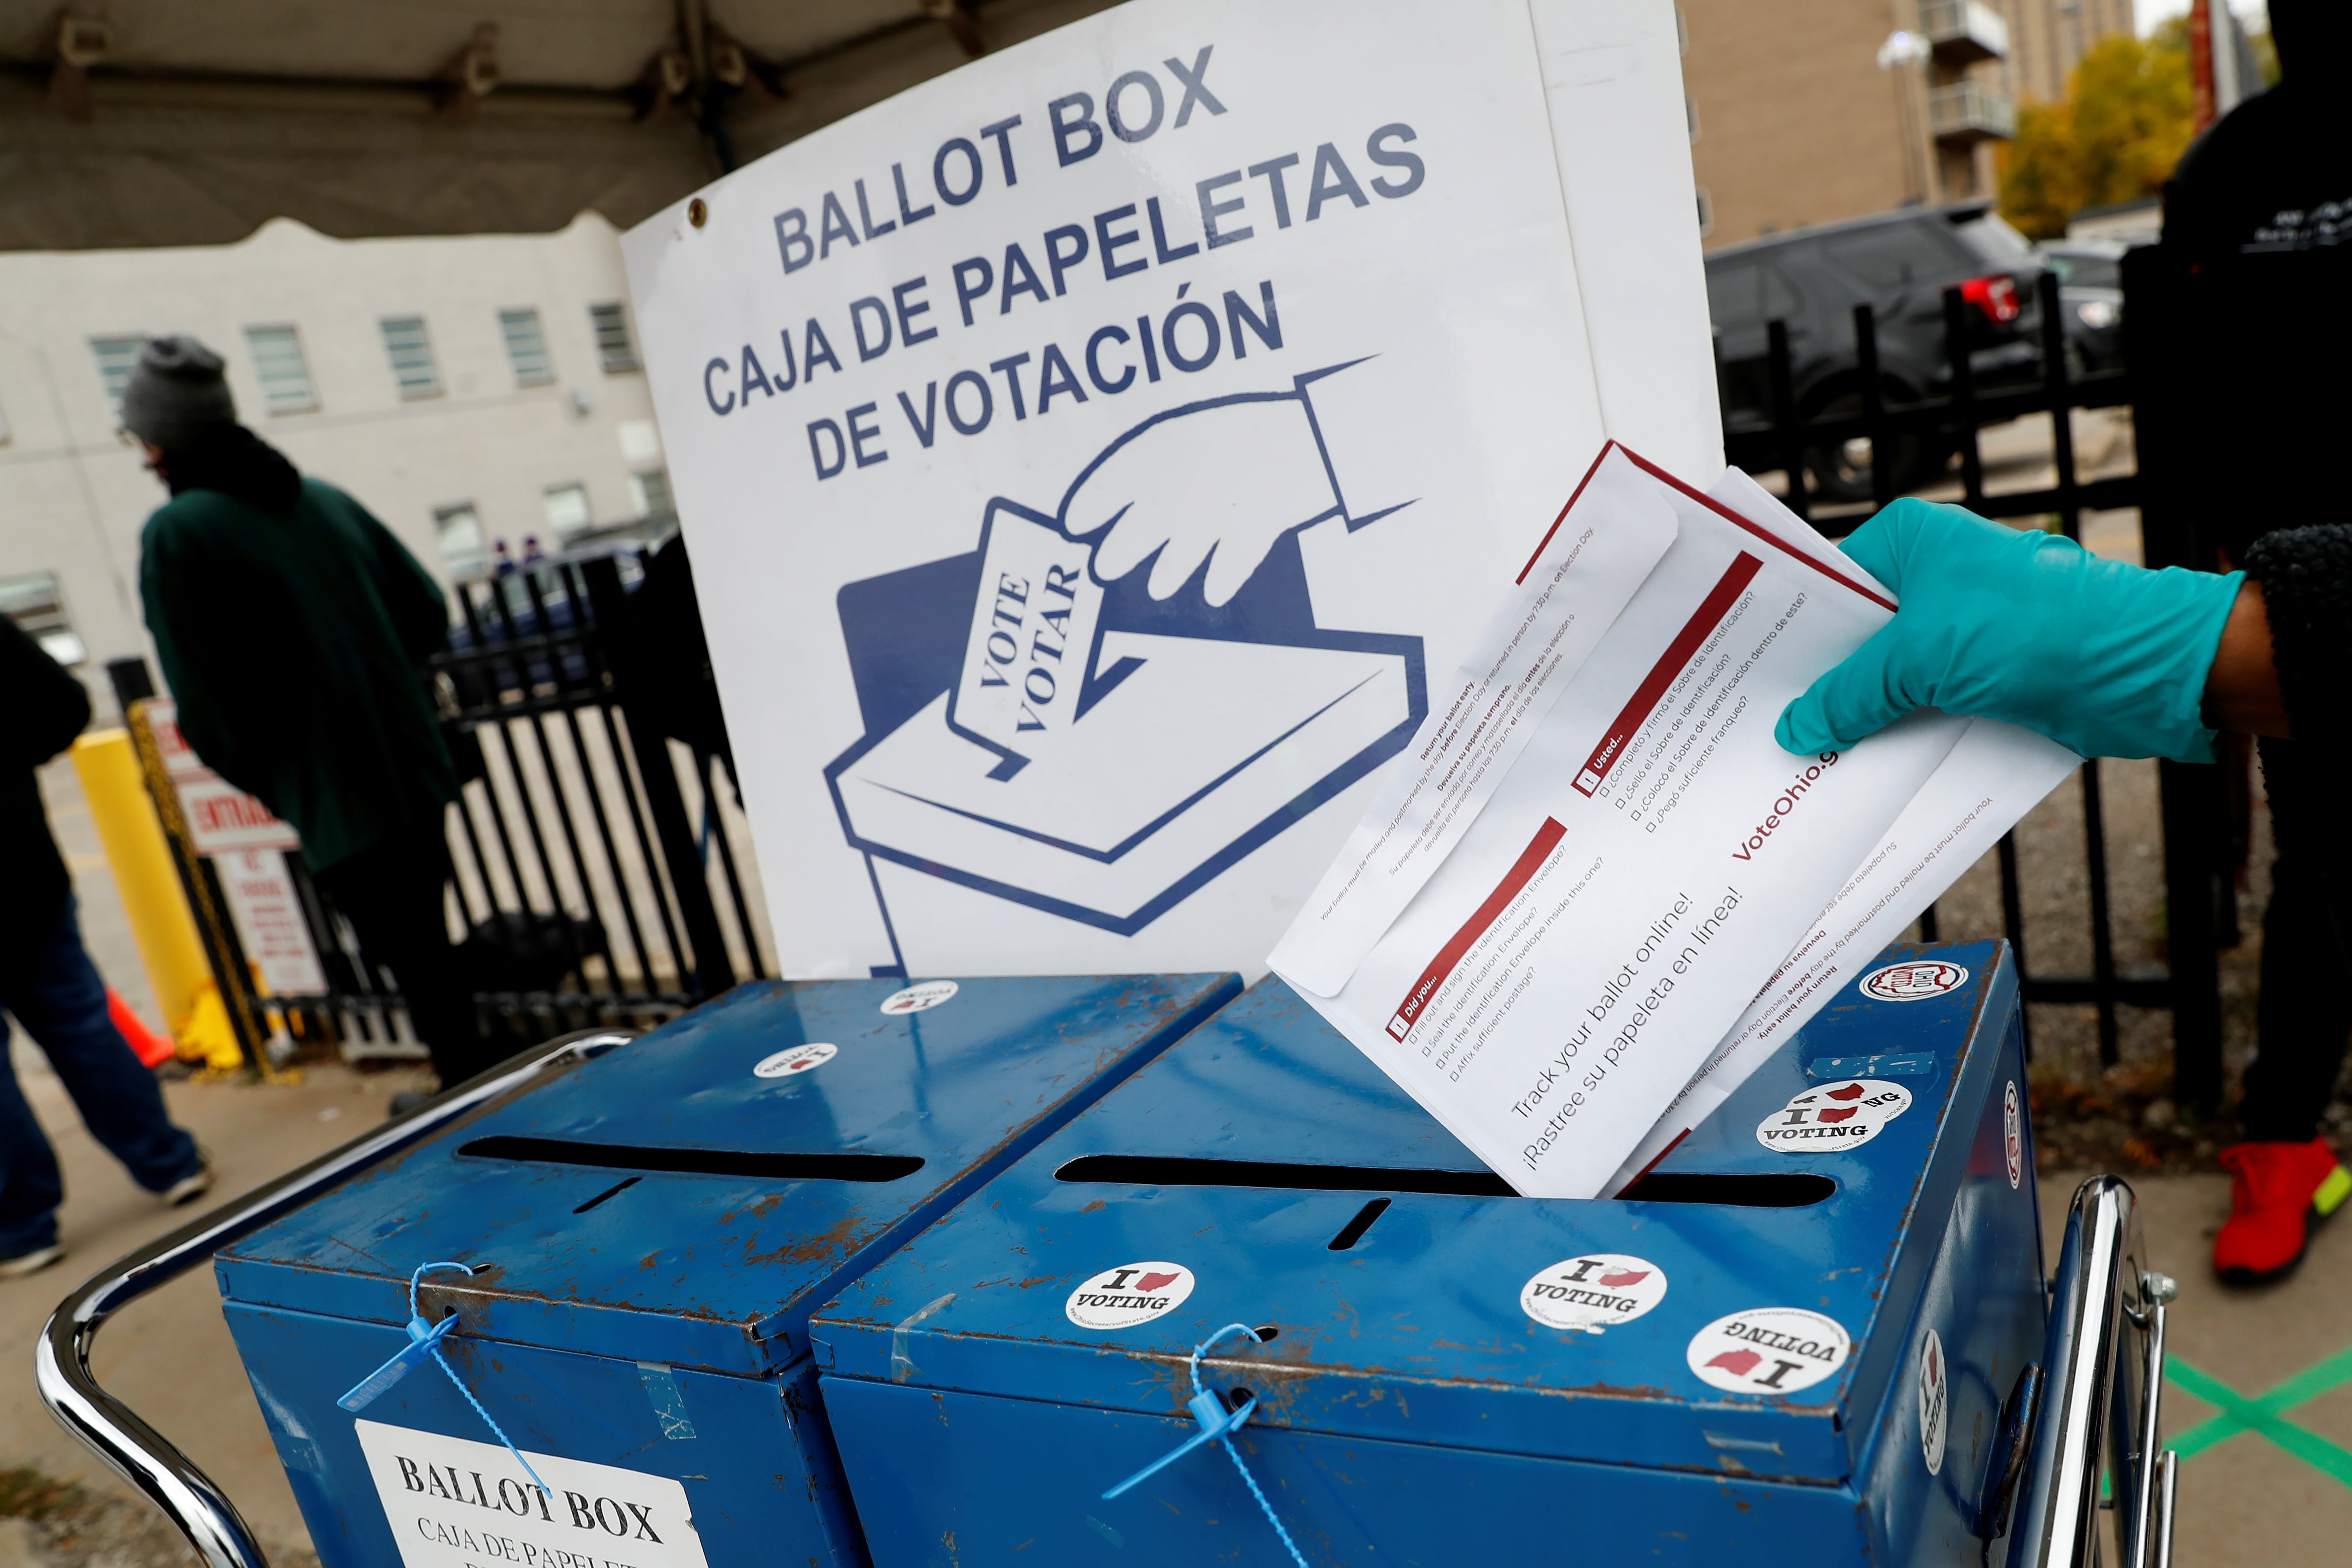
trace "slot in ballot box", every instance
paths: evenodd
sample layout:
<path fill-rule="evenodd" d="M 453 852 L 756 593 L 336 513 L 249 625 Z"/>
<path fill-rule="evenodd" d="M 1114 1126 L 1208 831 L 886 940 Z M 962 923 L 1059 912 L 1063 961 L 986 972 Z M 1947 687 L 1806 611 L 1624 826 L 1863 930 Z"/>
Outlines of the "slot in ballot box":
<path fill-rule="evenodd" d="M 1287 1561 L 1229 1458 L 1209 1442 L 1110 1500 L 1101 1494 L 1195 1434 L 1188 1355 L 1224 1324 L 1245 1325 L 1200 1363 L 1205 1388 L 1255 1407 L 1234 1442 L 1309 1563 L 1491 1564 L 1519 1561 L 1777 1564 L 1979 1563 L 1988 1473 L 2012 1473 L 2021 1374 L 2042 1354 L 2045 1311 L 2014 965 L 2000 943 L 1890 951 L 1619 1202 L 1518 1198 L 1277 979 L 1264 981 L 843 1293 L 811 1322 L 825 1402 L 879 1568 L 981 1563 L 1160 1565 Z"/>
<path fill-rule="evenodd" d="M 822 1412 L 805 1329 L 813 1309 L 1240 991 L 1237 976 L 1199 975 L 749 984 L 645 1036 L 537 1082 L 221 1252 L 215 1265 L 227 1318 L 321 1561 L 331 1568 L 691 1568 L 761 1564 L 861 1564 L 867 1561 Z M 425 1272 L 416 1284 L 425 1322 L 458 1322 L 438 1347 L 467 1393 L 425 1358 L 354 1416 L 337 1401 L 409 1343 L 411 1271 L 441 1260 L 467 1267 Z"/>

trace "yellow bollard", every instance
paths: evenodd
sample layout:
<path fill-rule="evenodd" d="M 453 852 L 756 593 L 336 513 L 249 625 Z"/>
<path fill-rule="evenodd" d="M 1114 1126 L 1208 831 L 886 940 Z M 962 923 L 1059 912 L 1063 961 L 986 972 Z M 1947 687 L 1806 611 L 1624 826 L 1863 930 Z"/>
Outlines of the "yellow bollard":
<path fill-rule="evenodd" d="M 72 758 L 145 967 L 169 1030 L 182 1040 L 201 997 L 214 993 L 214 983 L 197 931 L 127 730 L 113 728 L 85 733 L 72 747 Z"/>
<path fill-rule="evenodd" d="M 246 1064 L 225 1005 L 214 982 L 208 977 L 203 983 L 194 1004 L 176 1033 L 183 1056 L 201 1061 L 204 1067 L 221 1073 L 242 1071 Z"/>

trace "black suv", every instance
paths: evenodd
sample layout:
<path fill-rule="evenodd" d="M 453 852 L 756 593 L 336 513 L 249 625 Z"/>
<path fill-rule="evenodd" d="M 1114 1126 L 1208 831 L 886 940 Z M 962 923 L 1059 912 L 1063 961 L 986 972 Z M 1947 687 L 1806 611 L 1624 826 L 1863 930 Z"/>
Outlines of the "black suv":
<path fill-rule="evenodd" d="M 1958 287 L 1968 306 L 1973 379 L 1980 390 L 2034 383 L 2040 377 L 2036 284 L 2043 267 L 2028 243 L 1984 203 L 1912 208 L 1775 235 L 1716 251 L 1706 258 L 1709 302 L 1718 356 L 1724 418 L 1728 428 L 1757 427 L 1770 416 L 1767 323 L 1787 321 L 1796 413 L 1804 419 L 1861 413 L 1863 401 L 1852 310 L 1863 303 L 1874 308 L 1882 395 L 1890 405 L 1946 393 L 1951 388 L 1941 298 L 1946 287 Z M 1872 492 L 1869 444 L 1858 441 L 1809 452 L 1807 461 L 1818 489 L 1837 499 L 1867 499 Z M 1952 455 L 1927 436 L 1907 436 L 1891 446 L 1898 491 L 1916 487 L 1944 467 Z"/>

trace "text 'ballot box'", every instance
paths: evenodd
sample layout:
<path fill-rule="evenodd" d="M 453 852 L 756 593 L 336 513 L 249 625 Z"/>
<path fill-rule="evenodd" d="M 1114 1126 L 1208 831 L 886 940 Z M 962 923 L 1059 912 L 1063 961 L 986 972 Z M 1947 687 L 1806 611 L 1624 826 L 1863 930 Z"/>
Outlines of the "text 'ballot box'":
<path fill-rule="evenodd" d="M 1973 1563 L 2021 1373 L 2042 1349 L 2045 1312 L 2013 963 L 1999 943 L 1892 951 L 1620 1201 L 1517 1198 L 1276 979 L 1258 986 L 845 1291 L 811 1323 L 824 1396 L 879 1568 L 952 1563 L 1181 1564 L 1283 1562 L 1286 1555 L 1226 1456 L 1207 1443 L 1112 1500 L 1100 1495 L 1195 1433 L 1187 1356 L 1223 1325 L 1245 1325 L 1201 1362 L 1204 1387 L 1256 1408 L 1234 1440 L 1309 1563 Z"/>
<path fill-rule="evenodd" d="M 744 987 L 666 1027 L 541 1081 L 222 1253 L 216 1267 L 228 1320 L 320 1557 L 329 1568 L 699 1568 L 740 1564 L 861 1564 L 866 1560 L 821 1409 L 806 1335 L 808 1315 L 845 1284 L 1240 991 L 1235 976 L 773 983 Z M 422 1277 L 422 1319 L 458 1318 L 442 1351 L 482 1411 L 427 1360 L 353 1416 L 336 1401 L 406 1343 L 411 1270 L 441 1260 L 465 1265 Z"/>

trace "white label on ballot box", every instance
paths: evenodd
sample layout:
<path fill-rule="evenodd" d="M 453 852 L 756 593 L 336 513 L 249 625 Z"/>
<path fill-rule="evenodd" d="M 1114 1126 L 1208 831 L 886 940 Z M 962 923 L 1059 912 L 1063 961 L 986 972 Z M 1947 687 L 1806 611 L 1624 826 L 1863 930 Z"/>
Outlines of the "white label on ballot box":
<path fill-rule="evenodd" d="M 1272 967 L 1462 1141 L 1528 1197 L 1595 1197 L 1952 745 L 1962 726 L 1936 715 L 1915 716 L 1846 750 L 1791 757 L 1772 737 L 1780 708 L 1891 617 L 1891 603 L 1808 549 L 1685 486 L 1614 446 L 1604 452 L 1533 568 L 1580 540 L 1599 548 L 1672 510 L 1675 537 L 1622 607 L 1592 606 L 1610 624 L 1578 669 L 1570 670 L 1483 809 L 1377 940 L 1318 926 L 1311 903 L 1269 959 Z M 1434 701 L 1409 757 L 1433 744 L 1447 719 Z"/>
<path fill-rule="evenodd" d="M 526 1568 L 708 1568 L 684 1487 L 669 1477 L 526 1451 L 530 1462 L 554 1493 L 542 1492 L 504 1447 L 362 1420 L 354 1427 L 405 1568 L 487 1568 L 502 1562 Z"/>

